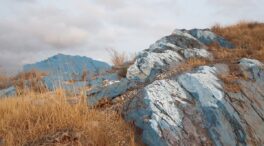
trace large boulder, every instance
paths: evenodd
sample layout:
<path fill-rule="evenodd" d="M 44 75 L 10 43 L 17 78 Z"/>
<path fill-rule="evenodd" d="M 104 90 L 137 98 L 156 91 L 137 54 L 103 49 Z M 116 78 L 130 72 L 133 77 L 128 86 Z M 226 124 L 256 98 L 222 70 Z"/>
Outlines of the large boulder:
<path fill-rule="evenodd" d="M 87 92 L 87 102 L 89 106 L 93 106 L 100 102 L 99 101 L 104 99 L 111 100 L 115 97 L 119 95 L 120 95 L 125 92 L 130 88 L 131 84 L 127 79 L 120 79 L 122 80 L 110 81 L 104 85 L 101 85 L 94 87 L 88 91 Z"/>
<path fill-rule="evenodd" d="M 129 103 L 125 110 L 125 114 L 126 120 L 130 121 L 134 121 L 136 125 L 143 130 L 142 137 L 143 142 L 148 145 L 152 146 L 183 145 L 199 145 L 201 142 L 205 144 L 209 144 L 211 140 L 209 140 L 206 132 L 203 127 L 201 115 L 199 111 L 198 107 L 196 103 L 189 93 L 185 91 L 179 83 L 175 80 L 157 80 L 140 91 L 138 95 Z"/>
<path fill-rule="evenodd" d="M 209 67 L 207 66 L 197 68 L 199 69 L 192 73 L 187 73 L 180 76 L 179 79 L 180 84 L 188 91 L 199 104 L 203 115 L 204 124 L 213 143 L 218 146 L 225 145 L 246 145 L 246 135 L 245 130 L 242 126 L 240 122 L 239 113 L 236 113 L 231 104 L 225 100 L 225 94 L 219 80 L 216 75 L 216 68 Z"/>
<path fill-rule="evenodd" d="M 140 82 L 153 81 L 156 76 L 168 68 L 173 65 L 177 65 L 181 63 L 185 60 L 190 58 L 197 57 L 205 58 L 210 60 L 213 58 L 211 53 L 206 50 L 208 48 L 204 44 L 190 34 L 182 30 L 177 30 L 170 35 L 162 38 L 153 44 L 147 49 L 145 50 L 137 56 L 135 61 L 133 65 L 128 68 L 127 77 L 129 80 L 136 81 Z"/>
<path fill-rule="evenodd" d="M 241 92 L 234 93 L 225 91 L 222 82 L 217 75 L 228 70 L 226 65 L 219 64 L 214 67 L 204 66 L 197 68 L 192 71 L 175 77 L 174 79 L 160 80 L 155 81 L 140 91 L 138 95 L 131 100 L 124 109 L 124 114 L 127 120 L 134 121 L 136 125 L 143 130 L 142 136 L 143 142 L 149 145 L 167 145 L 171 146 L 176 145 L 214 145 L 218 146 L 231 145 L 264 145 L 264 140 L 263 136 L 264 132 L 264 99 L 263 64 L 256 60 L 242 59 L 240 62 L 241 69 L 250 73 L 252 77 L 247 80 L 238 80 L 241 87 Z"/>
<path fill-rule="evenodd" d="M 240 116 L 240 120 L 245 130 L 247 135 L 246 137 L 248 145 L 264 145 L 264 136 L 263 138 L 264 130 L 264 68 L 263 70 L 264 65 L 260 61 L 252 59 L 243 58 L 239 61 L 239 65 L 241 69 L 246 76 L 247 80 L 240 80 L 238 81 L 241 91 L 236 93 L 231 92 L 227 92 L 226 95 L 228 102 L 232 103 L 232 105 L 235 110 Z"/>
<path fill-rule="evenodd" d="M 156 76 L 167 70 L 171 67 L 175 67 L 175 66 L 179 65 L 188 59 L 193 58 L 204 58 L 210 60 L 214 59 L 213 58 L 212 54 L 207 51 L 207 47 L 201 42 L 195 38 L 190 34 L 183 31 L 174 32 L 170 35 L 162 38 L 153 44 L 147 49 L 143 51 L 137 55 L 134 63 L 128 68 L 127 72 L 126 77 L 129 81 L 127 82 L 145 83 L 149 83 L 155 80 Z M 120 82 L 112 85 L 106 86 L 101 86 L 94 88 L 90 91 L 86 92 L 90 99 L 90 103 L 95 104 L 103 98 L 112 99 L 116 96 L 126 91 L 131 86 L 123 86 Z M 122 85 L 122 87 L 118 86 Z M 119 89 L 112 89 L 117 88 Z"/>

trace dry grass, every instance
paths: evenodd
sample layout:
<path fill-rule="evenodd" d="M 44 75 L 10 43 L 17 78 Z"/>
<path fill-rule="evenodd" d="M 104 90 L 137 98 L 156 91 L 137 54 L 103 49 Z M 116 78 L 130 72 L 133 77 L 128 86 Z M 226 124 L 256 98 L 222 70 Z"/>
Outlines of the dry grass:
<path fill-rule="evenodd" d="M 110 55 L 112 64 L 115 66 L 121 66 L 126 63 L 127 59 L 127 55 L 123 52 L 118 52 L 117 50 L 113 49 L 109 49 L 108 51 Z"/>
<path fill-rule="evenodd" d="M 13 85 L 16 87 L 18 95 L 27 93 L 28 92 L 35 92 L 42 93 L 47 91 L 46 87 L 43 82 L 42 78 L 48 74 L 46 73 L 35 70 L 32 70 L 28 72 L 21 72 L 16 75 L 17 76 L 9 77 L 4 75 L 0 75 L 0 89 L 3 89 L 9 87 Z"/>
<path fill-rule="evenodd" d="M 24 94 L 28 92 L 35 92 L 42 93 L 47 91 L 46 85 L 43 82 L 42 78 L 47 75 L 47 73 L 38 71 L 36 70 L 32 70 L 28 72 L 22 72 L 17 75 L 16 76 L 12 78 L 12 81 L 15 86 L 17 90 L 17 94 Z"/>
<path fill-rule="evenodd" d="M 160 75 L 156 78 L 161 79 L 162 79 L 170 77 L 175 76 L 184 72 L 190 71 L 194 68 L 199 66 L 206 65 L 210 63 L 211 62 L 207 60 L 202 58 L 191 58 L 177 66 L 173 67 L 170 67 L 170 69 L 164 73 Z"/>
<path fill-rule="evenodd" d="M 216 48 L 218 52 L 214 52 L 218 59 L 233 60 L 231 61 L 238 59 L 242 57 L 246 57 L 253 58 L 263 61 L 264 61 L 264 23 L 250 22 L 240 22 L 240 23 L 233 25 L 225 27 L 219 26 L 221 25 L 216 25 L 212 27 L 212 31 L 217 34 L 229 40 L 233 43 L 235 44 L 236 48 L 232 50 L 228 49 L 220 48 Z"/>
<path fill-rule="evenodd" d="M 10 78 L 10 77 L 7 76 L 3 74 L 0 74 L 0 89 L 4 89 L 12 85 Z"/>
<path fill-rule="evenodd" d="M 80 103 L 72 105 L 67 102 L 69 99 L 65 98 L 65 92 L 61 91 L 51 93 L 39 94 L 32 93 L 25 96 L 14 97 L 0 100 L 0 146 L 2 141 L 6 146 L 25 145 L 58 145 L 62 144 L 77 145 L 94 145 L 98 146 L 109 145 L 133 145 L 133 132 L 130 125 L 126 124 L 116 112 L 112 111 L 101 111 L 94 109 L 88 109 L 85 103 L 80 102 Z"/>
<path fill-rule="evenodd" d="M 135 58 L 135 56 L 133 55 L 126 55 L 125 52 L 118 52 L 117 50 L 113 49 L 108 49 L 108 51 L 110 55 L 112 64 L 113 64 L 112 71 L 117 72 L 120 77 L 126 77 L 128 67 L 134 62 Z"/>
<path fill-rule="evenodd" d="M 212 29 L 213 32 L 229 40 L 237 47 L 233 49 L 221 48 L 218 44 L 214 44 L 208 47 L 211 49 L 209 50 L 213 52 L 215 59 L 214 63 L 225 63 L 229 65 L 230 69 L 230 75 L 220 75 L 219 78 L 222 79 L 225 84 L 225 88 L 227 91 L 236 92 L 240 91 L 240 87 L 236 81 L 240 79 L 248 79 L 245 75 L 239 68 L 237 63 L 241 58 L 245 57 L 250 58 L 257 59 L 263 62 L 264 60 L 264 23 L 250 22 L 240 22 L 240 23 L 233 25 L 225 27 L 218 25 L 213 26 Z"/>
<path fill-rule="evenodd" d="M 195 58 L 188 60 L 180 65 L 175 67 L 171 67 L 169 71 L 158 76 L 158 79 L 161 79 L 173 76 L 190 70 L 198 66 L 211 64 L 222 63 L 229 65 L 230 70 L 230 74 L 226 75 L 219 75 L 219 78 L 224 82 L 226 91 L 236 92 L 241 91 L 237 80 L 241 79 L 246 80 L 248 79 L 243 72 L 242 73 L 238 65 L 238 61 L 243 57 L 257 59 L 263 62 L 264 60 L 264 23 L 248 22 L 241 22 L 234 25 L 224 27 L 219 25 L 213 26 L 211 30 L 215 33 L 227 39 L 233 43 L 236 47 L 232 49 L 224 48 L 220 47 L 219 44 L 215 43 L 209 46 L 209 51 L 213 53 L 214 59 L 213 61 L 210 61 L 199 58 Z"/>

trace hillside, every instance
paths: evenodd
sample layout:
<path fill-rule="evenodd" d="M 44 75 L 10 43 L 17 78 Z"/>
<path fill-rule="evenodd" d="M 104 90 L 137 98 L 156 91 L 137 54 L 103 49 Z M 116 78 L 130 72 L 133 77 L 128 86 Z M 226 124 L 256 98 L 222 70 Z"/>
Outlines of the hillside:
<path fill-rule="evenodd" d="M 249 23 L 243 22 L 230 26 L 223 26 L 217 25 L 209 29 L 176 29 L 170 34 L 153 43 L 150 47 L 138 53 L 133 62 L 127 67 L 126 76 L 112 78 L 112 74 L 116 74 L 113 66 L 112 71 L 98 76 L 100 84 L 95 80 L 93 85 L 77 94 L 72 95 L 69 91 L 58 89 L 40 94 L 34 92 L 30 94 L 11 98 L 1 99 L 0 106 L 0 116 L 5 118 L 0 119 L 0 144 L 15 145 L 36 145 L 40 144 L 55 145 L 63 144 L 76 145 L 141 145 L 158 146 L 197 145 L 206 146 L 210 145 L 223 146 L 243 145 L 256 146 L 264 145 L 264 27 L 264 23 Z M 69 65 L 63 61 L 68 59 L 53 57 L 47 60 L 55 60 L 55 70 Z M 35 64 L 41 69 L 47 69 L 47 61 Z M 25 71 L 32 68 L 25 66 Z M 73 62 L 81 65 L 84 62 Z M 68 70 L 64 73 L 74 73 Z M 77 68 L 80 73 L 82 68 Z M 77 133 L 81 133 L 77 136 L 73 136 Z M 105 68 L 110 68 L 106 64 Z"/>
<path fill-rule="evenodd" d="M 264 26 L 262 23 L 241 23 L 236 25 L 226 27 L 216 26 L 211 29 L 175 30 L 171 35 L 165 36 L 137 55 L 134 63 L 128 69 L 126 78 L 127 82 L 122 81 L 114 85 L 116 88 L 120 88 L 119 97 L 108 96 L 107 91 L 111 86 L 102 88 L 96 95 L 88 96 L 88 102 L 93 99 L 98 100 L 108 98 L 115 105 L 121 104 L 124 117 L 128 121 L 132 121 L 136 126 L 142 130 L 141 136 L 144 143 L 152 146 L 173 145 L 264 145 L 264 140 L 262 135 L 264 132 L 263 126 L 264 104 L 263 100 L 264 82 L 263 48 L 264 36 L 263 38 Z M 101 106 L 104 103 L 98 102 Z M 128 89 L 126 93 L 124 87 Z M 119 98 L 126 101 L 118 100 Z"/>

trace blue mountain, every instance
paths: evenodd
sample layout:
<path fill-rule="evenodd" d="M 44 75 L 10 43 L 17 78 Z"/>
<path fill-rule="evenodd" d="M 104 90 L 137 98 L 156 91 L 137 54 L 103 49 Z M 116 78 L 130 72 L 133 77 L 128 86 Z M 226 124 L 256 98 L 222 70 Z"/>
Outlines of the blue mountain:
<path fill-rule="evenodd" d="M 110 65 L 104 62 L 96 60 L 94 60 L 90 58 L 82 56 L 74 56 L 61 54 L 57 54 L 57 55 L 51 57 L 45 60 L 32 64 L 30 64 L 24 65 L 23 70 L 25 71 L 29 71 L 35 69 L 41 71 L 46 72 L 51 75 L 62 75 L 66 77 L 69 76 L 76 76 L 81 75 L 84 70 L 87 70 L 90 75 L 98 74 L 103 72 L 109 69 Z M 67 78 L 64 79 L 67 80 Z"/>
<path fill-rule="evenodd" d="M 48 75 L 43 79 L 45 84 L 49 87 L 47 88 L 53 89 L 59 87 L 65 87 L 69 85 L 64 82 L 67 81 L 72 80 L 79 81 L 82 79 L 82 75 L 84 70 L 88 72 L 87 75 L 87 80 L 90 80 L 92 76 L 100 74 L 111 68 L 112 67 L 108 64 L 104 62 L 96 60 L 94 60 L 88 57 L 80 56 L 74 56 L 61 54 L 57 54 L 57 55 L 51 57 L 45 60 L 32 64 L 28 64 L 23 66 L 23 71 L 27 71 L 36 70 L 48 73 Z M 85 83 L 77 82 L 77 86 L 84 86 Z"/>

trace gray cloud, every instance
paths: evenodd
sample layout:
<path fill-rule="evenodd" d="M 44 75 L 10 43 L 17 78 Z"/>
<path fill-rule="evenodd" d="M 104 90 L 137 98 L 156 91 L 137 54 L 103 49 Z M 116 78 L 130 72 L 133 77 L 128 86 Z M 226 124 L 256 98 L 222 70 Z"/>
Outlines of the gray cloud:
<path fill-rule="evenodd" d="M 109 59 L 105 48 L 114 48 L 131 53 L 147 48 L 152 43 L 161 37 L 169 33 L 176 28 L 210 27 L 213 23 L 220 22 L 226 24 L 233 23 L 244 18 L 263 21 L 263 9 L 258 5 L 263 4 L 262 0 L 255 0 L 251 1 L 243 0 L 225 0 L 221 1 L 213 0 L 190 1 L 182 0 L 135 0 L 131 1 L 117 0 L 60 0 L 54 1 L 48 0 L 44 1 L 38 0 L 0 0 L 1 3 L 0 8 L 0 65 L 10 72 L 14 72 L 20 68 L 23 64 L 35 62 L 60 52 L 60 53 L 85 55 L 93 58 L 108 61 Z"/>

